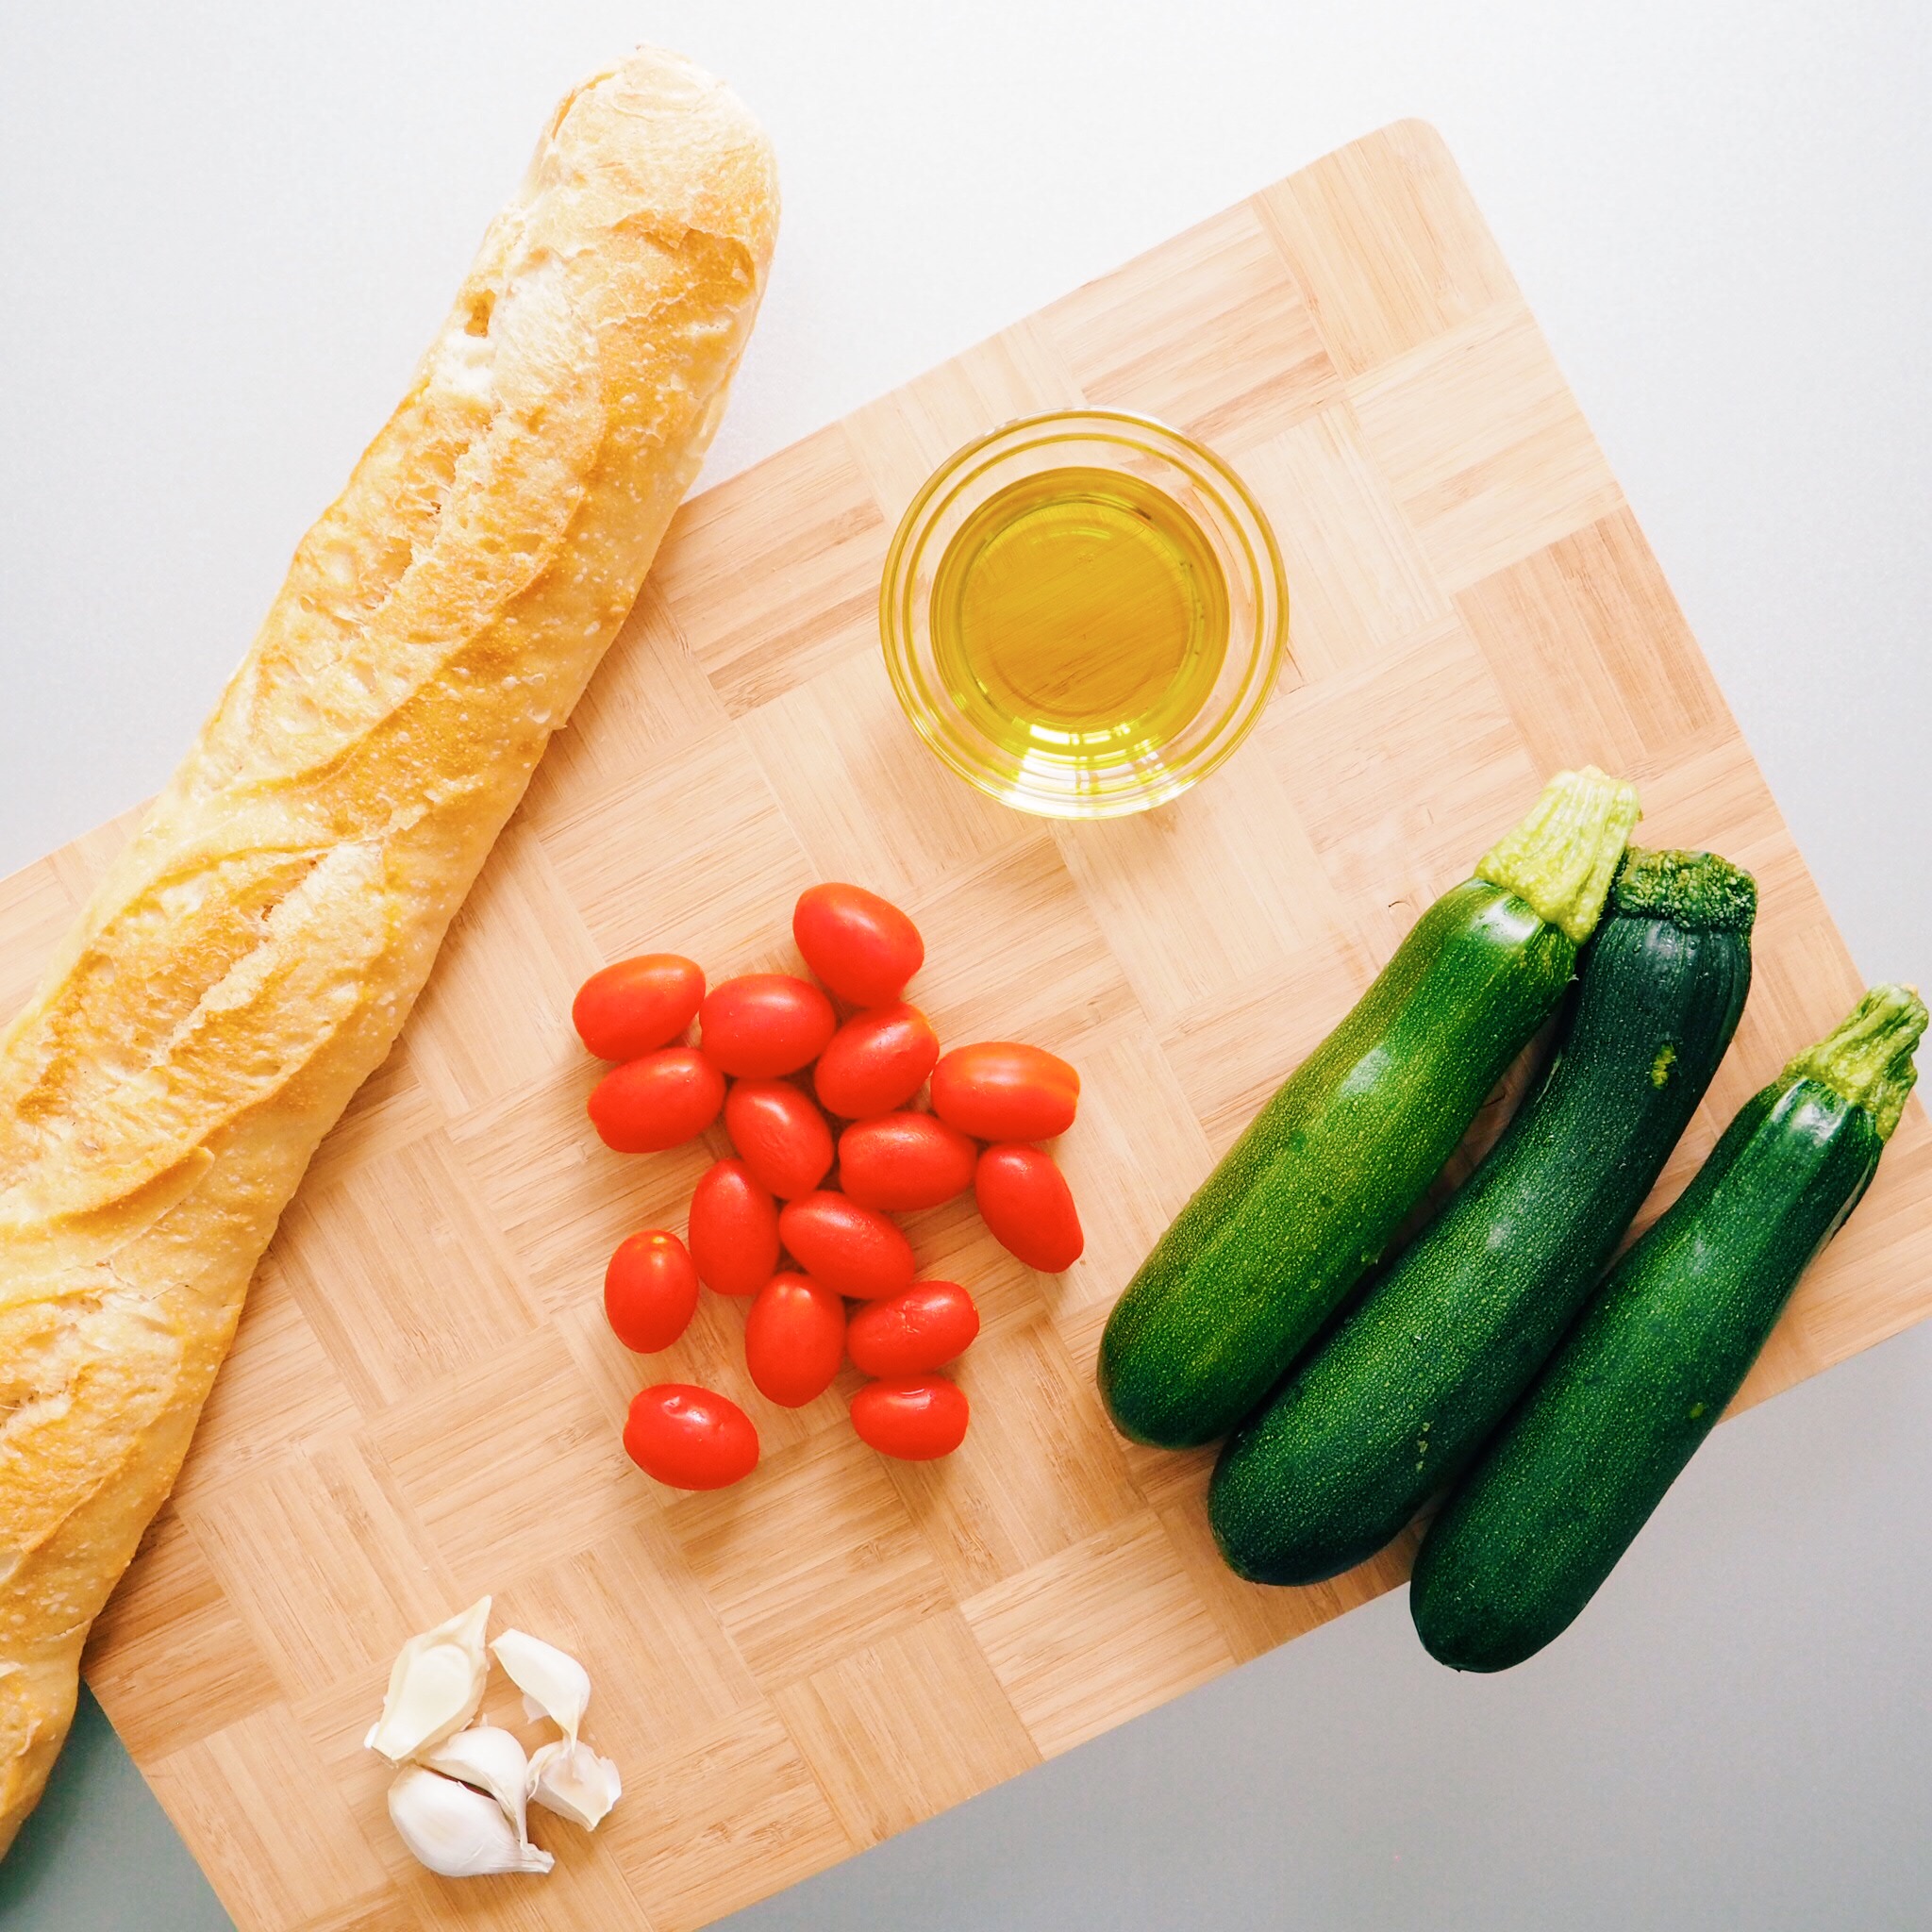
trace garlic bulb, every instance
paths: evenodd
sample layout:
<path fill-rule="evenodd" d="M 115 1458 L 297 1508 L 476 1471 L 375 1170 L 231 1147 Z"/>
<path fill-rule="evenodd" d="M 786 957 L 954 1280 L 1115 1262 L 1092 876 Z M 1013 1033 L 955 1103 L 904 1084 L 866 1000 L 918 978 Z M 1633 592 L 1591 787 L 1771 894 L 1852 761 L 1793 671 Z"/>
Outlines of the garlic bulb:
<path fill-rule="evenodd" d="M 409 1852 L 430 1871 L 450 1878 L 507 1873 L 548 1874 L 555 1862 L 550 1854 L 519 1839 L 502 1807 L 492 1797 L 420 1765 L 406 1765 L 390 1787 L 388 1805 L 392 1823 Z"/>
<path fill-rule="evenodd" d="M 483 1634 L 489 1624 L 488 1596 L 405 1643 L 389 1676 L 389 1694 L 383 1698 L 383 1713 L 362 1741 L 395 1765 L 458 1730 L 475 1716 L 489 1674 L 489 1657 L 483 1654 Z"/>
<path fill-rule="evenodd" d="M 528 1841 L 526 1801 L 530 1774 L 523 1745 L 511 1732 L 489 1725 L 477 1725 L 459 1731 L 420 1754 L 419 1761 L 425 1766 L 484 1791 L 494 1798 L 513 1823 L 519 1841 Z"/>
<path fill-rule="evenodd" d="M 540 1747 L 529 1758 L 529 1795 L 535 1803 L 589 1830 L 595 1828 L 623 1792 L 616 1765 L 585 1744 L 565 1739 Z"/>
<path fill-rule="evenodd" d="M 486 1595 L 465 1611 L 408 1640 L 394 1663 L 381 1715 L 363 1741 L 393 1762 L 401 1762 L 452 1735 L 469 1722 L 481 1704 L 489 1665 L 483 1643 L 491 1599 Z"/>
<path fill-rule="evenodd" d="M 577 1740 L 578 1729 L 591 1695 L 591 1683 L 583 1666 L 567 1653 L 513 1627 L 501 1633 L 490 1646 L 516 1687 L 525 1693 L 526 1710 L 533 1702 L 541 1713 L 555 1722 L 573 1744 Z"/>

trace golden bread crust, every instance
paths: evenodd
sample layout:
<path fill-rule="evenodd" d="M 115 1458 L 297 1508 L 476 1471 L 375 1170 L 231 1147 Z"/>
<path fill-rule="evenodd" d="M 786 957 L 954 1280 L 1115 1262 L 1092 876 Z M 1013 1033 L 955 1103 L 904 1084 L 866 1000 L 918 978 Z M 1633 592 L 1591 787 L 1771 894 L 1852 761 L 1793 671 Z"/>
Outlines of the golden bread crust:
<path fill-rule="evenodd" d="M 754 318 L 776 234 L 775 172 L 763 136 L 729 91 L 677 57 L 643 48 L 561 102 L 517 197 L 497 217 L 408 393 L 303 542 L 258 638 L 194 747 L 65 940 L 32 1002 L 0 1038 L 0 1852 L 36 1800 L 72 1717 L 83 1639 L 173 1482 L 258 1261 L 318 1141 L 393 1041 L 450 920 L 540 758 L 629 608 L 672 513 L 696 473 Z"/>

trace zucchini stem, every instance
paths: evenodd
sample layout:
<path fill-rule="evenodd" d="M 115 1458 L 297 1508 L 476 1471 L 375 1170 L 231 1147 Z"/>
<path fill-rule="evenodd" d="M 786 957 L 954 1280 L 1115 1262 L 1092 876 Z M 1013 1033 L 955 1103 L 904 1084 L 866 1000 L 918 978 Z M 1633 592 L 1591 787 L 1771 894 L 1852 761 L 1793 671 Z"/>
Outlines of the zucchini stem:
<path fill-rule="evenodd" d="M 1796 1056 L 1785 1069 L 1785 1078 L 1812 1078 L 1874 1116 L 1881 1141 L 1890 1139 L 1918 1075 L 1912 1056 L 1927 1027 L 1927 1008 L 1913 987 L 1884 983 L 1869 990 L 1850 1014 L 1824 1040 Z"/>
<path fill-rule="evenodd" d="M 1635 788 L 1591 766 L 1558 774 L 1549 782 L 1530 814 L 1486 855 L 1476 867 L 1476 876 L 1515 894 L 1580 946 L 1593 932 L 1641 808 Z"/>
<path fill-rule="evenodd" d="M 1641 849 L 1630 847 L 1611 891 L 1611 901 L 1620 916 L 1663 918 L 1690 930 L 1749 932 L 1755 922 L 1758 895 L 1753 875 L 1712 853 Z"/>

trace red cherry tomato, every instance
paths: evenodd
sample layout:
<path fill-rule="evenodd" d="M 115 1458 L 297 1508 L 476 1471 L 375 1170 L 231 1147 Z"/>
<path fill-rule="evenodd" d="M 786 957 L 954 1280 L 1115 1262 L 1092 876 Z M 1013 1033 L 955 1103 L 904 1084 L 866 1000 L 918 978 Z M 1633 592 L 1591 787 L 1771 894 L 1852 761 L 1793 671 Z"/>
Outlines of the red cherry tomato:
<path fill-rule="evenodd" d="M 598 1134 L 609 1148 L 627 1153 L 662 1151 L 694 1138 L 716 1119 L 724 1100 L 724 1082 L 719 1070 L 699 1051 L 682 1047 L 661 1049 L 617 1066 L 601 1079 L 589 1097 L 588 1110 Z"/>
<path fill-rule="evenodd" d="M 596 1057 L 612 1061 L 631 1060 L 678 1039 L 695 1017 L 705 991 L 705 974 L 693 961 L 673 954 L 653 954 L 623 960 L 593 974 L 581 987 L 573 1005 L 572 1019 L 586 1048 Z"/>
<path fill-rule="evenodd" d="M 793 914 L 793 937 L 809 967 L 837 997 L 856 1007 L 873 1007 L 894 1001 L 924 961 L 924 943 L 911 920 L 890 902 L 854 884 L 827 883 L 812 887 L 800 896 Z"/>
<path fill-rule="evenodd" d="M 755 1295 L 776 1272 L 779 1254 L 778 1211 L 771 1192 L 757 1181 L 742 1159 L 724 1159 L 708 1169 L 694 1188 L 689 1213 L 689 1247 L 699 1276 L 717 1293 L 739 1297 Z"/>
<path fill-rule="evenodd" d="M 868 1376 L 894 1377 L 919 1374 L 944 1366 L 962 1353 L 977 1336 L 980 1319 L 971 1296 L 958 1284 L 924 1280 L 895 1295 L 870 1302 L 853 1315 L 846 1328 L 846 1347 L 855 1367 Z"/>
<path fill-rule="evenodd" d="M 867 1207 L 896 1211 L 912 1211 L 936 1207 L 964 1191 L 973 1182 L 977 1149 L 973 1140 L 931 1114 L 893 1113 L 854 1123 L 845 1128 L 839 1141 L 841 1187 L 850 1198 Z"/>
<path fill-rule="evenodd" d="M 753 1303 L 745 1323 L 745 1357 L 752 1381 L 761 1393 L 780 1407 L 797 1408 L 814 1400 L 831 1385 L 843 1358 L 846 1321 L 844 1303 L 837 1292 L 799 1273 L 779 1273 L 769 1281 Z"/>
<path fill-rule="evenodd" d="M 915 1271 L 912 1249 L 902 1231 L 884 1215 L 836 1192 L 817 1191 L 787 1204 L 779 1213 L 779 1230 L 783 1246 L 813 1278 L 841 1294 L 867 1299 L 894 1293 L 911 1285 Z"/>
<path fill-rule="evenodd" d="M 822 1053 L 814 1073 L 815 1089 L 822 1104 L 837 1118 L 856 1120 L 886 1113 L 905 1105 L 926 1080 L 939 1058 L 939 1040 L 929 1022 L 917 1008 L 901 1003 L 858 1012 L 840 1028 Z"/>
<path fill-rule="evenodd" d="M 1012 1042 L 982 1042 L 954 1049 L 941 1058 L 931 1074 L 933 1111 L 964 1132 L 988 1141 L 1033 1141 L 1054 1138 L 1073 1124 L 1077 1107 L 1080 1076 L 1069 1063 L 1041 1049 Z"/>
<path fill-rule="evenodd" d="M 726 1487 L 750 1474 L 758 1461 L 759 1445 L 756 1428 L 742 1409 L 724 1396 L 692 1385 L 666 1384 L 641 1390 L 630 1406 L 623 1438 L 625 1451 L 639 1467 L 660 1483 L 682 1490 L 706 1491 Z"/>
<path fill-rule="evenodd" d="M 1038 1147 L 1004 1143 L 989 1147 L 980 1156 L 975 1174 L 975 1195 L 981 1216 L 995 1238 L 1023 1262 L 1044 1273 L 1058 1273 L 1072 1266 L 1083 1251 L 1084 1238 L 1071 1191 L 1052 1158 Z"/>
<path fill-rule="evenodd" d="M 758 1181 L 783 1200 L 808 1192 L 822 1181 L 832 1165 L 834 1149 L 830 1126 L 810 1098 L 788 1081 L 774 1080 L 739 1080 L 728 1092 L 724 1110 L 724 1124 L 736 1150 Z"/>
<path fill-rule="evenodd" d="M 930 1460 L 948 1455 L 959 1446 L 967 1431 L 970 1411 L 966 1396 L 953 1382 L 940 1374 L 893 1377 L 868 1383 L 852 1399 L 850 1410 L 854 1427 L 863 1441 L 881 1454 L 906 1460 Z"/>
<path fill-rule="evenodd" d="M 673 1232 L 648 1229 L 626 1238 L 614 1252 L 605 1277 L 605 1307 L 611 1330 L 627 1349 L 637 1353 L 654 1353 L 669 1347 L 682 1335 L 695 1311 L 699 1291 L 699 1276 L 689 1251 Z"/>
<path fill-rule="evenodd" d="M 706 1054 L 722 1072 L 740 1077 L 773 1078 L 807 1066 L 821 1054 L 837 1029 L 837 1016 L 824 992 L 801 978 L 783 974 L 751 974 L 729 979 L 710 989 L 699 1009 L 700 1040 Z"/>

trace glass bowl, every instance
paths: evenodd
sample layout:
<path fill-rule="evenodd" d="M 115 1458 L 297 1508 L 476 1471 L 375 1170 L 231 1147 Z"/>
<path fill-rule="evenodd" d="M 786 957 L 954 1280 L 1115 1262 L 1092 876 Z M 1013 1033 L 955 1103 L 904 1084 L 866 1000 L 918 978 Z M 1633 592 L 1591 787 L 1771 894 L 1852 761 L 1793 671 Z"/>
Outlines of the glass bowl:
<path fill-rule="evenodd" d="M 890 546 L 880 591 L 880 626 L 887 664 L 901 708 L 938 757 L 958 775 L 1016 809 L 1064 819 L 1099 819 L 1143 811 L 1173 799 L 1225 762 L 1254 726 L 1271 696 L 1287 650 L 1288 591 L 1280 557 L 1266 518 L 1241 478 L 1212 451 L 1156 421 L 1123 411 L 1085 410 L 1046 413 L 1011 422 L 960 448 L 935 471 L 908 505 Z M 955 545 L 974 542 L 995 500 L 1059 471 L 1124 475 L 1137 502 L 1157 502 L 1161 522 L 1178 526 L 1182 550 L 1221 579 L 1205 590 L 1226 631 L 1218 664 L 1197 662 L 1182 705 L 1155 707 L 1159 724 L 1145 730 L 1055 731 L 1038 724 L 1021 736 L 991 728 L 985 685 L 977 687 L 948 627 L 954 608 L 942 588 L 959 575 Z"/>

